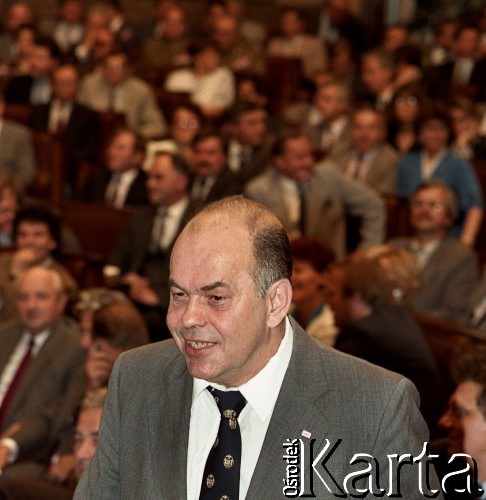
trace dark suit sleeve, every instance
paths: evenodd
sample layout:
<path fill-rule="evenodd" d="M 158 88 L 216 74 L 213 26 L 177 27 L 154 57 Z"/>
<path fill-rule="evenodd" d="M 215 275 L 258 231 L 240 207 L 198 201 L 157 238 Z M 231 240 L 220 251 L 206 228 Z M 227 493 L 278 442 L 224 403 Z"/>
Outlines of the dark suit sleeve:
<path fill-rule="evenodd" d="M 122 273 L 131 272 L 139 272 L 138 263 L 143 261 L 147 248 L 152 226 L 154 215 L 152 209 L 145 209 L 141 208 L 133 213 L 120 239 L 107 260 L 107 264 L 120 268 Z"/>

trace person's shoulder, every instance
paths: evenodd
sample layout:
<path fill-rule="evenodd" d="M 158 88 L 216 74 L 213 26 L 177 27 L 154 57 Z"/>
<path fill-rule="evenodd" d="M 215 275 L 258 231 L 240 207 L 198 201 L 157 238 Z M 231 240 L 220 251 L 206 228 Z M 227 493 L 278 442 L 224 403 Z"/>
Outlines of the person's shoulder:
<path fill-rule="evenodd" d="M 79 340 L 80 332 L 79 327 L 77 322 L 71 318 L 67 316 L 62 316 L 59 320 L 54 328 L 54 332 L 65 340 L 66 342 L 70 343 L 75 342 L 79 345 Z"/>
<path fill-rule="evenodd" d="M 400 156 L 398 152 L 392 145 L 387 142 L 385 142 L 380 146 L 380 150 L 381 155 L 385 156 L 386 155 L 387 157 L 397 162 L 400 157 Z"/>
<path fill-rule="evenodd" d="M 476 255 L 474 251 L 461 243 L 457 240 L 453 238 L 447 237 L 449 238 L 444 238 L 440 244 L 440 249 L 452 256 L 455 256 L 456 258 L 467 259 L 467 260 L 472 259 L 476 260 Z"/>
<path fill-rule="evenodd" d="M 128 89 L 132 91 L 137 92 L 141 94 L 151 94 L 152 90 L 149 84 L 141 78 L 136 76 L 130 76 L 125 81 L 123 85 Z"/>
<path fill-rule="evenodd" d="M 278 174 L 273 167 L 269 167 L 260 174 L 251 180 L 247 183 L 245 189 L 251 190 L 258 189 L 265 187 L 274 180 L 278 178 Z"/>
<path fill-rule="evenodd" d="M 345 353 L 311 339 L 316 346 L 313 360 L 316 372 L 314 376 L 315 383 L 321 386 L 323 396 L 329 391 L 336 393 L 336 399 L 342 394 L 355 394 L 354 402 L 357 410 L 373 404 L 376 411 L 381 404 L 382 410 L 397 391 L 406 391 L 408 386 L 413 386 L 405 377 L 364 360 Z M 315 358 L 317 352 L 318 362 Z"/>
<path fill-rule="evenodd" d="M 142 371 L 147 374 L 154 370 L 158 373 L 169 370 L 173 367 L 177 371 L 184 371 L 186 366 L 183 358 L 175 343 L 172 339 L 162 341 L 150 344 L 126 351 L 122 354 L 117 362 L 123 367 L 122 371 L 129 374 L 130 373 Z"/>
<path fill-rule="evenodd" d="M 5 133 L 6 133 L 24 136 L 30 135 L 30 131 L 29 128 L 24 125 L 23 125 L 12 120 L 4 120 L 3 125 Z"/>

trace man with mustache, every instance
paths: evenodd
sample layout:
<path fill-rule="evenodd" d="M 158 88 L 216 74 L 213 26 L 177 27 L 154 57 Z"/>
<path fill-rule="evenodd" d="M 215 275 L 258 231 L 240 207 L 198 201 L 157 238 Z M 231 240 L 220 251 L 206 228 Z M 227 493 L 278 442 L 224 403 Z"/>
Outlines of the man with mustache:
<path fill-rule="evenodd" d="M 458 241 L 449 237 L 448 234 L 458 213 L 458 204 L 454 192 L 440 181 L 428 181 L 417 188 L 410 200 L 410 217 L 413 233 L 411 237 L 400 238 L 390 241 L 390 245 L 405 248 L 414 254 L 421 272 L 422 286 L 410 296 L 410 304 L 416 311 L 458 321 L 464 318 L 467 313 L 468 298 L 478 278 L 478 269 L 477 256 Z"/>

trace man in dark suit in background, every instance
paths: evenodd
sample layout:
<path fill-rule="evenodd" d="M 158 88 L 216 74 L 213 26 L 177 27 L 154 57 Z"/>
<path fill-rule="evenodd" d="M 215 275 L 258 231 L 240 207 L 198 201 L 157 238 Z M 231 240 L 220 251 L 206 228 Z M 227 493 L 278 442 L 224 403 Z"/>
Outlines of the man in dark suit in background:
<path fill-rule="evenodd" d="M 123 128 L 115 132 L 107 148 L 105 155 L 106 167 L 98 168 L 92 171 L 85 184 L 83 197 L 85 201 L 106 203 L 117 208 L 127 206 L 148 205 L 146 187 L 147 173 L 142 169 L 145 147 L 143 139 L 131 130 Z"/>
<path fill-rule="evenodd" d="M 426 78 L 429 94 L 434 97 L 439 97 L 443 99 L 447 99 L 452 95 L 463 94 L 472 99 L 479 101 L 484 101 L 486 94 L 486 58 L 478 58 L 477 54 L 480 53 L 480 39 L 481 35 L 477 26 L 471 25 L 467 25 L 458 29 L 454 39 L 454 43 L 453 48 L 454 56 L 453 60 L 436 67 L 431 68 L 426 74 Z"/>
<path fill-rule="evenodd" d="M 242 193 L 242 183 L 239 176 L 229 169 L 227 162 L 227 145 L 222 136 L 218 131 L 211 129 L 207 129 L 200 132 L 195 138 L 193 142 L 194 153 L 193 160 L 193 166 L 194 177 L 190 196 L 195 205 L 202 206 L 206 204 L 228 196 Z"/>
<path fill-rule="evenodd" d="M 119 280 L 129 288 L 129 294 L 141 311 L 147 322 L 152 341 L 169 336 L 168 330 L 164 330 L 164 320 L 169 300 L 168 288 L 169 258 L 172 245 L 185 223 L 192 208 L 188 195 L 190 171 L 188 166 L 182 158 L 164 152 L 157 154 L 148 173 L 147 192 L 151 206 L 136 209 L 133 214 L 120 240 L 110 256 L 103 273 L 108 280 Z"/>
<path fill-rule="evenodd" d="M 269 165 L 272 140 L 268 133 L 267 121 L 267 113 L 262 107 L 244 102 L 239 102 L 229 112 L 228 128 L 229 132 L 228 151 L 228 165 L 231 170 L 239 175 L 243 183 L 260 174 Z"/>
<path fill-rule="evenodd" d="M 58 136 L 65 146 L 67 155 L 66 162 L 68 167 L 67 180 L 73 188 L 76 181 L 79 167 L 85 162 L 93 163 L 98 159 L 99 127 L 97 113 L 90 109 L 76 102 L 76 96 L 78 88 L 79 76 L 77 68 L 71 64 L 63 64 L 52 71 L 52 98 L 48 103 L 33 106 L 30 123 L 32 129 L 49 132 Z"/>

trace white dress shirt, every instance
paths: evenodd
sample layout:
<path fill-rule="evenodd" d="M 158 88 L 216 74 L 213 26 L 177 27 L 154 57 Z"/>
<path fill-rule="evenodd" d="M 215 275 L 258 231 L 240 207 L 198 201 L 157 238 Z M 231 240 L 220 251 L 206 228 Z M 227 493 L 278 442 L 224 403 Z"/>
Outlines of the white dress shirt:
<path fill-rule="evenodd" d="M 255 469 L 269 424 L 292 353 L 293 331 L 288 319 L 286 319 L 284 336 L 276 353 L 259 373 L 250 380 L 239 387 L 233 388 L 228 388 L 199 379 L 194 379 L 189 435 L 187 463 L 187 500 L 198 500 L 206 461 L 217 435 L 220 423 L 221 416 L 213 396 L 205 389 L 210 385 L 221 390 L 239 390 L 248 402 L 238 417 L 242 441 L 242 450 L 240 476 L 240 498 L 245 498 Z"/>
<path fill-rule="evenodd" d="M 429 179 L 432 175 L 445 155 L 447 150 L 443 149 L 442 150 L 432 157 L 431 157 L 424 152 L 421 153 L 421 171 L 422 179 Z"/>
<path fill-rule="evenodd" d="M 189 197 L 184 197 L 176 203 L 165 209 L 166 213 L 164 221 L 164 230 L 160 240 L 160 247 L 163 249 L 167 249 L 172 243 L 175 238 L 183 216 L 189 202 Z"/>
<path fill-rule="evenodd" d="M 411 248 L 415 256 L 417 264 L 420 270 L 423 270 L 431 256 L 435 251 L 441 242 L 441 240 L 436 240 L 432 241 L 422 244 L 414 239 L 411 243 Z"/>
<path fill-rule="evenodd" d="M 121 208 L 125 205 L 127 196 L 132 184 L 137 176 L 139 170 L 137 167 L 126 171 L 113 173 L 106 190 L 105 197 L 106 201 L 112 203 L 114 207 Z"/>
<path fill-rule="evenodd" d="M 71 102 L 66 102 L 64 103 L 57 99 L 54 99 L 50 108 L 48 124 L 48 131 L 51 133 L 58 133 L 59 122 L 63 123 L 65 127 L 69 121 L 71 114 L 73 106 Z"/>
<path fill-rule="evenodd" d="M 287 211 L 288 218 L 291 224 L 297 228 L 299 222 L 301 210 L 300 201 L 299 191 L 298 186 L 296 181 L 287 177 L 282 176 L 281 181 L 282 193 L 284 201 Z"/>

